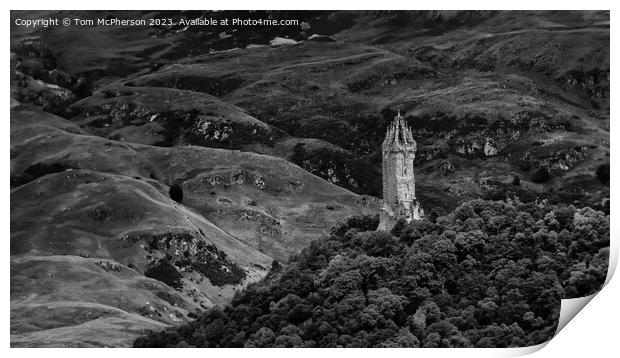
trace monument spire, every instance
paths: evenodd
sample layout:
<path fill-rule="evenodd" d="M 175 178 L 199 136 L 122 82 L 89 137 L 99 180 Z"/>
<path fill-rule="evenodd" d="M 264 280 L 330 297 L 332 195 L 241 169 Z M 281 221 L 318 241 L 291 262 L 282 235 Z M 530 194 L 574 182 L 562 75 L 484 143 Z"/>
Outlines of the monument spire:
<path fill-rule="evenodd" d="M 392 123 L 388 126 L 386 136 L 382 146 L 383 186 L 383 203 L 380 215 L 379 230 L 388 230 L 401 218 L 408 222 L 421 219 L 423 211 L 415 196 L 415 180 L 413 164 L 417 147 L 410 128 L 402 116 L 399 108 Z"/>

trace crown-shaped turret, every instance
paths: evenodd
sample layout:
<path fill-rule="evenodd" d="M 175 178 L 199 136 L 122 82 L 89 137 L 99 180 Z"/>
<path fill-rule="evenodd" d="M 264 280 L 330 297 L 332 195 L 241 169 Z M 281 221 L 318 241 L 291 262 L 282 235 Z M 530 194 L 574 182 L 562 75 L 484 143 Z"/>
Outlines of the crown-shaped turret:
<path fill-rule="evenodd" d="M 411 129 L 406 123 L 399 110 L 393 121 L 388 128 L 385 139 L 382 146 L 384 151 L 389 150 L 416 150 L 416 143 L 413 137 Z"/>
<path fill-rule="evenodd" d="M 393 121 L 388 128 L 382 147 L 383 194 L 383 205 L 380 215 L 379 230 L 390 230 L 396 221 L 402 217 L 407 222 L 420 219 L 423 215 L 422 207 L 416 199 L 415 188 L 414 162 L 416 153 L 416 143 L 411 132 L 399 110 Z"/>

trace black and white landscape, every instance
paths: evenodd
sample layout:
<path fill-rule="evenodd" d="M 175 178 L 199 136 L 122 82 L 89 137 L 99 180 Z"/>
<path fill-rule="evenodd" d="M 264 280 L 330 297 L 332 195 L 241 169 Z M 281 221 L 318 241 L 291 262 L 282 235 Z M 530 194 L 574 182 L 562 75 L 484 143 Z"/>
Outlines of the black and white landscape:
<path fill-rule="evenodd" d="M 11 213 L 10 331 L 12 347 L 515 347 L 536 345 L 552 338 L 557 326 L 561 299 L 597 293 L 606 279 L 609 255 L 609 72 L 609 11 L 11 11 L 10 209 Z M 383 203 L 383 144 L 396 117 L 415 141 L 414 175 L 408 173 L 417 212 L 406 217 Z M 244 19 L 295 20 L 281 26 L 163 24 L 151 26 L 19 26 L 17 19 L 74 19 Z M 380 212 L 396 212 L 386 230 L 378 230 Z"/>

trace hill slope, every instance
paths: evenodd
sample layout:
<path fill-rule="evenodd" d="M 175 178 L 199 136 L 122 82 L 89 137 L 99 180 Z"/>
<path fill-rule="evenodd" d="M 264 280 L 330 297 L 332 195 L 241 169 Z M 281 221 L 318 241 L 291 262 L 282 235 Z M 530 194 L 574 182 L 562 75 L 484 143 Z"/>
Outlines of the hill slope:
<path fill-rule="evenodd" d="M 78 332 L 94 324 L 87 317 L 100 317 L 108 322 L 99 331 L 116 325 L 131 336 L 140 333 L 142 329 L 185 321 L 192 315 L 215 304 L 226 303 L 235 290 L 262 277 L 270 267 L 272 260 L 286 261 L 288 257 L 340 216 L 372 211 L 372 203 L 366 204 L 365 199 L 330 184 L 281 159 L 234 151 L 196 147 L 166 148 L 124 143 L 93 136 L 66 120 L 28 106 L 15 105 L 11 118 L 11 228 L 12 288 L 12 309 L 13 341 L 15 345 L 127 345 L 130 338 L 98 334 L 96 339 Z M 69 308 L 81 316 L 81 311 L 92 312 L 80 323 L 64 322 Z M 105 296 L 83 287 L 91 279 L 108 288 Z M 37 292 L 47 279 L 50 292 L 62 292 L 62 296 Z M 47 276 L 57 270 L 78 270 L 75 274 Z M 171 186 L 181 190 L 183 198 L 171 199 Z M 46 324 L 34 313 L 46 306 Z M 53 255 L 55 261 L 49 262 L 46 255 Z"/>

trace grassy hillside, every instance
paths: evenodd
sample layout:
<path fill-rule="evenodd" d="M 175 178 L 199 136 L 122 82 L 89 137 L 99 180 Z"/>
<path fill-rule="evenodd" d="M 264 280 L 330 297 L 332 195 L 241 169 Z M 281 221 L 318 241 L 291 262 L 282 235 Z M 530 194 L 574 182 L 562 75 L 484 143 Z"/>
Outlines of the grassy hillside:
<path fill-rule="evenodd" d="M 123 325 L 130 335 L 139 334 L 139 329 L 159 324 L 176 324 L 213 305 L 227 302 L 235 290 L 264 276 L 274 259 L 284 262 L 301 247 L 325 229 L 324 223 L 333 223 L 340 217 L 374 210 L 372 203 L 308 173 L 284 160 L 250 153 L 197 147 L 166 148 L 124 143 L 95 136 L 66 120 L 28 106 L 18 105 L 12 109 L 11 138 L 11 255 L 17 260 L 30 260 L 35 254 L 38 259 L 30 263 L 35 269 L 22 292 L 12 292 L 12 307 L 21 312 L 12 316 L 12 326 L 30 325 L 41 305 L 49 304 L 48 321 L 59 320 L 53 331 L 42 323 L 24 331 L 13 329 L 15 345 L 127 345 L 130 340 L 101 335 L 98 340 L 71 341 L 72 332 L 82 329 L 82 324 L 64 322 L 65 309 L 103 309 L 101 314 L 109 323 L 101 328 Z M 80 293 L 92 292 L 78 289 L 83 280 L 54 275 L 53 284 L 76 291 L 70 300 L 51 295 L 41 296 L 33 303 L 29 300 L 37 284 L 48 279 L 44 255 L 55 255 L 59 265 L 70 266 L 84 257 L 110 268 L 112 272 L 129 272 L 150 282 L 158 279 L 159 285 L 145 284 L 134 288 L 140 295 L 118 289 L 105 299 L 80 299 Z M 85 273 L 84 280 L 96 280 L 105 285 L 127 285 L 124 278 L 119 279 L 102 274 L 106 269 Z M 12 269 L 12 287 L 24 284 L 22 265 Z M 119 306 L 118 299 L 129 295 L 134 307 Z M 165 294 L 152 297 L 162 284 L 166 287 Z M 172 195 L 173 187 L 181 191 L 182 199 Z M 150 320 L 138 319 L 136 315 L 146 315 Z M 121 283 L 107 283 L 113 279 Z"/>

